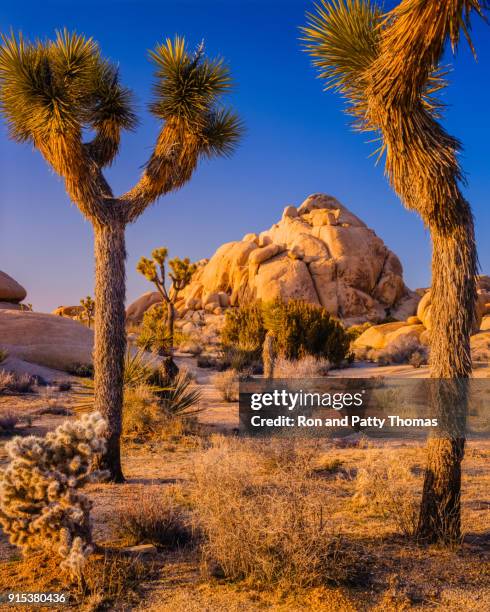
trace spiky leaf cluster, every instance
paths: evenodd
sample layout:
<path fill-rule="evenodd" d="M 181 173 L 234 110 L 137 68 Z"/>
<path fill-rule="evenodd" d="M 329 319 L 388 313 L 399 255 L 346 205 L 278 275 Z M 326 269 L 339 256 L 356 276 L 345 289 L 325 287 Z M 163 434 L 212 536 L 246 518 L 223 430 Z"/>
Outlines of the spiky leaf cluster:
<path fill-rule="evenodd" d="M 20 142 L 30 142 L 38 146 L 44 146 L 55 137 L 71 135 L 80 140 L 83 129 L 95 130 L 101 145 L 103 135 L 111 140 L 118 139 L 120 130 L 134 127 L 136 120 L 133 111 L 130 91 L 120 85 L 116 68 L 101 56 L 98 45 L 91 39 L 65 30 L 57 33 L 55 40 L 29 42 L 21 35 L 3 36 L 0 48 L 0 105 L 9 127 L 11 138 Z"/>
<path fill-rule="evenodd" d="M 194 53 L 189 52 L 182 37 L 176 36 L 173 41 L 168 38 L 164 44 L 159 45 L 149 55 L 156 68 L 154 90 L 155 98 L 150 107 L 152 113 L 161 119 L 179 124 L 197 137 L 201 153 L 209 156 L 227 154 L 231 153 L 239 140 L 243 130 L 239 119 L 233 112 L 222 107 L 220 98 L 232 88 L 231 72 L 221 59 L 210 59 L 204 56 L 204 44 L 199 45 Z"/>
<path fill-rule="evenodd" d="M 172 281 L 175 291 L 178 292 L 185 288 L 190 282 L 194 273 L 197 269 L 197 265 L 190 262 L 190 259 L 187 257 L 183 259 L 177 257 L 169 261 L 169 264 L 171 271 L 169 275 Z"/>
<path fill-rule="evenodd" d="M 67 421 L 44 437 L 31 436 L 23 438 L 16 437 L 5 445 L 10 462 L 0 473 L 0 524 L 12 543 L 21 548 L 25 554 L 35 550 L 43 550 L 54 553 L 60 557 L 61 567 L 74 576 L 79 576 L 87 557 L 91 551 L 91 530 L 89 518 L 91 503 L 79 490 L 87 482 L 104 476 L 101 472 L 90 472 L 93 459 L 105 451 L 106 422 L 99 413 L 83 415 L 78 421 Z"/>

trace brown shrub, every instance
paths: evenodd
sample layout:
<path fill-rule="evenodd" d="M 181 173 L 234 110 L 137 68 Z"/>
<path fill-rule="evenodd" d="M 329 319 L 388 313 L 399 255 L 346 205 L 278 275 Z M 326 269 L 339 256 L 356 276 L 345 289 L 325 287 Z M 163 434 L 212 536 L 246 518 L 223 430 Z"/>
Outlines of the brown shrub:
<path fill-rule="evenodd" d="M 279 379 L 311 379 L 326 376 L 330 368 L 330 364 L 328 360 L 324 358 L 320 358 L 310 355 L 306 355 L 298 360 L 289 360 L 279 356 L 276 360 L 274 370 L 274 378 Z"/>
<path fill-rule="evenodd" d="M 233 402 L 238 401 L 239 397 L 239 386 L 238 388 L 239 378 L 237 372 L 234 370 L 227 370 L 225 371 L 216 373 L 212 378 L 212 383 L 219 393 L 222 399 L 227 402 Z"/>
<path fill-rule="evenodd" d="M 192 493 L 196 521 L 204 537 L 202 548 L 205 566 L 232 580 L 245 579 L 255 586 L 268 586 L 279 585 L 289 589 L 313 586 L 329 582 L 338 583 L 352 579 L 356 565 L 352 551 L 345 546 L 342 538 L 328 526 L 328 494 L 320 485 L 312 469 L 311 457 L 298 455 L 298 447 L 288 440 L 285 444 L 267 442 L 267 446 L 247 441 L 232 440 L 220 443 L 206 452 L 196 470 L 196 478 Z"/>
<path fill-rule="evenodd" d="M 117 511 L 115 517 L 116 532 L 131 545 L 148 543 L 160 548 L 166 548 L 173 549 L 184 545 L 190 542 L 192 538 L 192 531 L 188 516 L 169 494 L 156 486 L 145 487 L 138 499 L 125 502 Z"/>
<path fill-rule="evenodd" d="M 419 480 L 414 474 L 406 463 L 400 463 L 393 452 L 380 454 L 374 453 L 367 454 L 357 473 L 355 484 L 355 492 L 353 498 L 353 505 L 375 515 L 380 515 L 388 518 L 403 535 L 410 536 L 414 535 L 416 527 L 419 502 L 418 493 L 420 486 Z"/>

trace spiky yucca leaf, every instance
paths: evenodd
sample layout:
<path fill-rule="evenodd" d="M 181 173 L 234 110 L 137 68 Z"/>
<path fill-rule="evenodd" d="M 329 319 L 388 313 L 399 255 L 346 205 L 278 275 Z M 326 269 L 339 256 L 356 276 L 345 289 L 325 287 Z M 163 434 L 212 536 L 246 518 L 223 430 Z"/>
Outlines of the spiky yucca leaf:
<path fill-rule="evenodd" d="M 221 95 L 227 92 L 232 86 L 232 82 L 230 72 L 221 59 L 210 60 L 204 56 L 204 49 L 201 44 L 193 55 L 187 51 L 184 38 L 176 36 L 174 41 L 167 39 L 165 43 L 156 47 L 154 51 L 150 52 L 150 56 L 156 66 L 155 76 L 157 80 L 154 86 L 155 100 L 151 106 L 152 113 L 165 120 L 173 118 L 183 118 L 191 124 L 200 123 L 205 115 L 216 103 Z"/>
<path fill-rule="evenodd" d="M 135 124 L 135 116 L 131 108 L 131 94 L 128 90 L 120 86 L 117 71 L 110 63 L 102 59 L 97 44 L 91 39 L 66 30 L 57 33 L 54 41 L 27 42 L 22 35 L 3 36 L 0 48 L 0 105 L 8 124 L 11 137 L 19 142 L 29 141 L 44 149 L 49 142 L 51 150 L 56 146 L 56 139 L 70 137 L 74 143 L 81 140 L 82 131 L 86 128 L 94 128 L 97 132 L 96 139 L 91 144 L 91 150 L 101 164 L 109 163 L 117 151 L 120 129 L 131 129 Z"/>

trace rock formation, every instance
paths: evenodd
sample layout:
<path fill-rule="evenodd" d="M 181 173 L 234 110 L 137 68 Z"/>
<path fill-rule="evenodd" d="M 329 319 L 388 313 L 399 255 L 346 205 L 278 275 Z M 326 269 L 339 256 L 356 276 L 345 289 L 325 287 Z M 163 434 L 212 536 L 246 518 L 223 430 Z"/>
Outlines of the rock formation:
<path fill-rule="evenodd" d="M 0 272 L 0 310 L 5 309 L 9 309 L 16 310 L 21 309 L 20 302 L 26 298 L 26 291 L 20 284 L 7 274 L 1 271 Z"/>
<path fill-rule="evenodd" d="M 431 293 L 429 288 L 423 290 L 417 290 L 422 296 L 418 304 L 416 316 L 411 316 L 404 322 L 396 322 L 377 325 L 370 327 L 359 336 L 352 345 L 357 349 L 373 349 L 378 350 L 387 348 L 394 342 L 402 337 L 415 337 L 421 344 L 429 345 L 429 331 L 432 327 L 431 314 Z M 473 358 L 477 360 L 476 354 L 486 350 L 486 354 L 490 356 L 490 297 L 490 276 L 479 276 L 477 280 L 477 306 L 471 341 Z"/>
<path fill-rule="evenodd" d="M 269 229 L 259 234 L 246 234 L 241 241 L 224 243 L 210 259 L 201 262 L 190 284 L 182 293 L 176 305 L 181 317 L 193 312 L 221 314 L 224 309 L 253 299 L 268 301 L 275 299 L 299 299 L 323 306 L 333 315 L 345 321 L 347 325 L 367 320 L 378 321 L 389 315 L 403 320 L 415 312 L 419 296 L 404 285 L 401 263 L 395 254 L 388 249 L 380 238 L 359 219 L 333 197 L 322 194 L 315 194 L 308 197 L 298 208 L 291 206 L 285 207 L 281 220 Z M 151 294 L 145 294 L 127 309 L 128 320 L 136 321 L 152 303 Z"/>
<path fill-rule="evenodd" d="M 41 313 L 6 310 L 0 310 L 0 349 L 6 349 L 11 356 L 52 368 L 61 370 L 65 370 L 76 363 L 92 363 L 93 337 L 93 331 L 81 324 L 68 318 Z"/>

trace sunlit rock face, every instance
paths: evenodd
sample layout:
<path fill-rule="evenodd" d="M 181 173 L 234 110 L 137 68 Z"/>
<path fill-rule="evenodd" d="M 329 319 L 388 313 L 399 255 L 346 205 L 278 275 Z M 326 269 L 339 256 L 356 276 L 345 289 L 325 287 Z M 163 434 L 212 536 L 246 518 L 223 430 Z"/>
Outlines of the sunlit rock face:
<path fill-rule="evenodd" d="M 241 241 L 224 243 L 209 260 L 203 260 L 191 283 L 182 293 L 178 305 L 180 312 L 201 310 L 218 313 L 229 305 L 234 306 L 254 299 L 269 301 L 279 297 L 284 300 L 297 299 L 324 306 L 333 315 L 349 323 L 382 319 L 388 315 L 402 320 L 415 313 L 419 296 L 404 286 L 402 266 L 398 258 L 367 225 L 333 197 L 322 194 L 315 194 L 308 197 L 299 207 L 289 206 L 285 208 L 281 219 L 269 229 L 258 234 L 246 234 Z"/>

